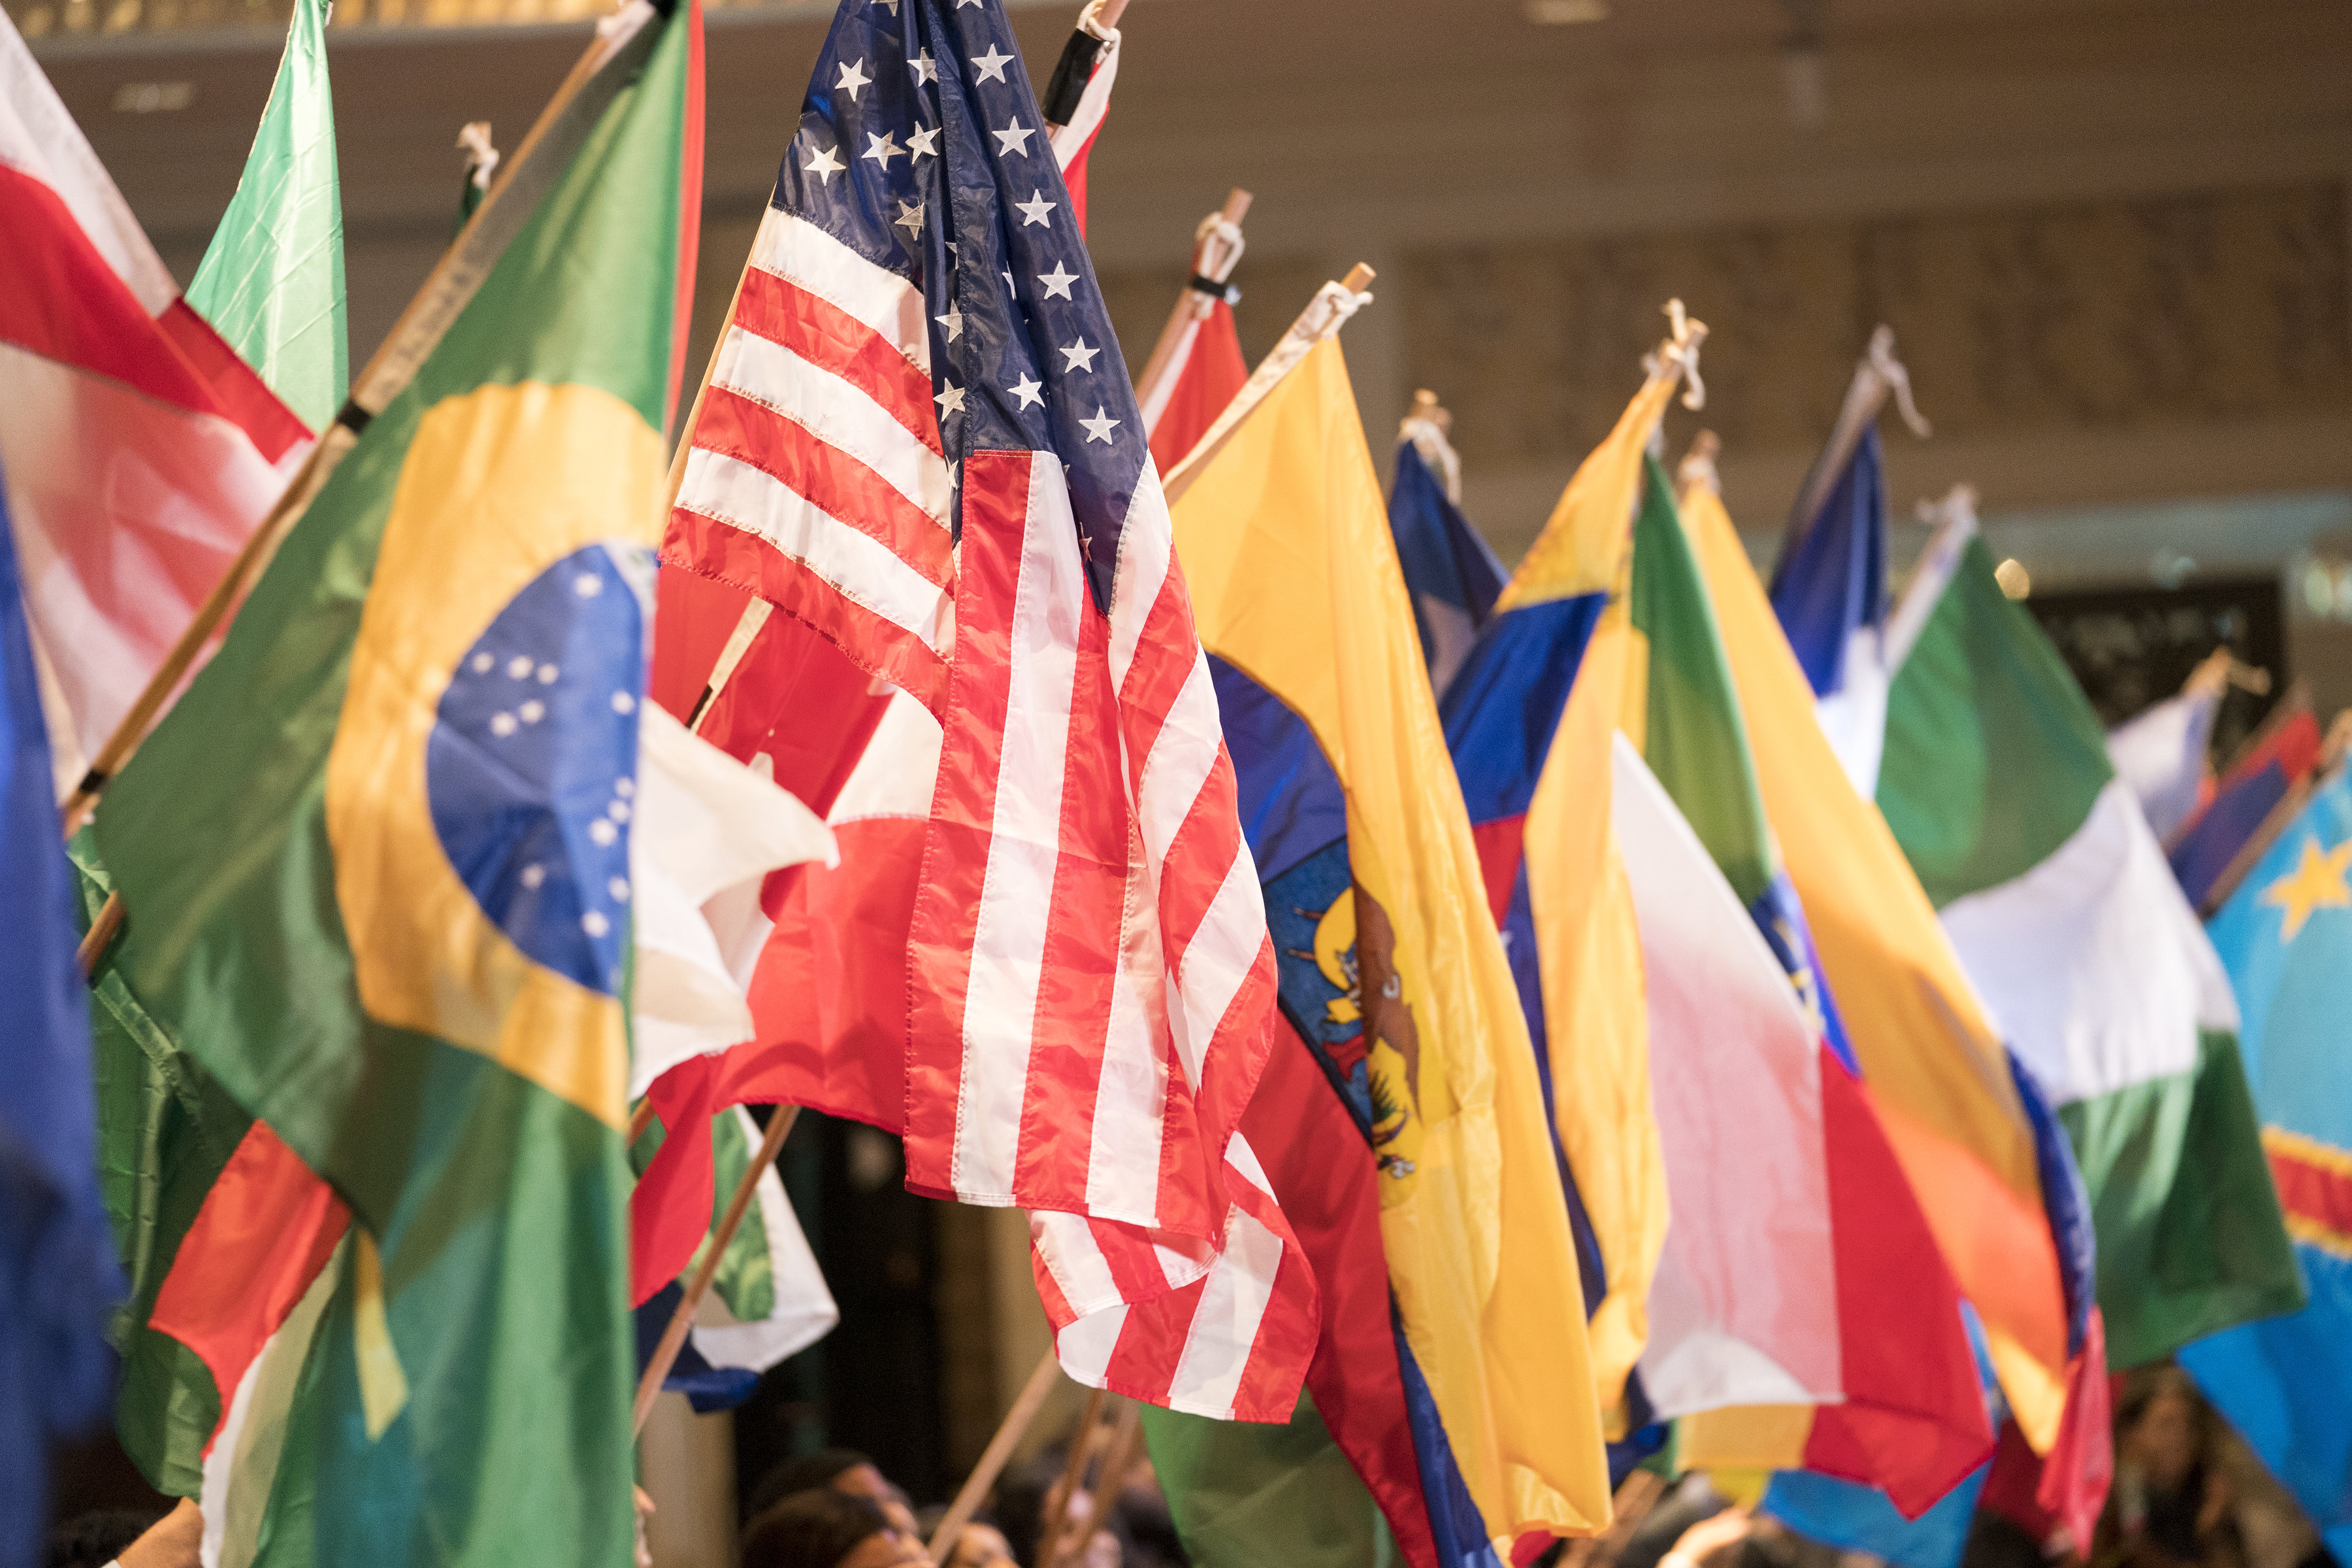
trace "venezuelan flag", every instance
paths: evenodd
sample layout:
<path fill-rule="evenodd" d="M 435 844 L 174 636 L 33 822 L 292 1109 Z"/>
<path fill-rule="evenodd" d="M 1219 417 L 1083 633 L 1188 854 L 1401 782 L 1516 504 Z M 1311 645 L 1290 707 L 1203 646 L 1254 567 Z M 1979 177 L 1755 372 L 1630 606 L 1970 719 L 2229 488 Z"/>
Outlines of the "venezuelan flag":
<path fill-rule="evenodd" d="M 633 1539 L 623 988 L 630 931 L 629 836 L 665 454 L 690 289 L 700 154 L 700 16 L 689 8 L 607 40 L 636 69 L 407 389 L 374 417 L 275 557 L 215 658 L 109 793 L 98 821 L 99 846 L 130 912 L 121 973 L 202 1068 L 348 1202 L 355 1228 L 304 1321 L 311 1339 L 265 1488 L 271 1560 L 385 1563 L 630 1563 Z"/>
<path fill-rule="evenodd" d="M 1735 679 L 1765 810 L 1817 943 L 1819 957 L 1872 1102 L 1963 1293 L 1977 1309 L 2011 1409 L 2038 1452 L 2051 1448 L 2067 1401 L 2070 1349 L 2089 1299 L 2078 1237 L 2059 1235 L 2045 1202 L 2045 1181 L 2063 1182 L 2064 1171 L 2042 1167 L 2036 1121 L 2048 1122 L 2056 1146 L 2054 1118 L 2011 1068 L 2007 1051 L 1971 990 L 1919 884 L 1874 805 L 1858 795 L 1813 713 L 1813 694 L 1719 499 L 1703 485 L 1685 493 L 1685 516 Z"/>
<path fill-rule="evenodd" d="M 1445 693 L 1444 726 L 1473 826 L 1492 920 L 1503 931 L 1578 1229 L 1598 1395 L 1602 1408 L 1618 1408 L 1647 1337 L 1647 1300 L 1667 1225 L 1667 1192 L 1651 1095 L 1643 960 L 1630 888 L 1612 830 L 1612 733 L 1618 728 L 1634 637 L 1623 592 L 1632 518 L 1642 490 L 1643 453 L 1675 383 L 1663 374 L 1643 386 L 1606 440 L 1579 468 L 1545 528 L 1504 590 L 1491 621 Z M 1638 1393 L 1622 1416 L 1628 1427 L 1647 1420 Z"/>
<path fill-rule="evenodd" d="M 1387 1509 L 1411 1561 L 1460 1563 L 1604 1524 L 1610 1500 L 1571 1229 L 1511 973 L 1480 889 L 1476 847 L 1450 768 L 1406 591 L 1339 347 L 1325 341 L 1272 392 L 1175 508 L 1174 530 L 1240 786 L 1241 806 L 1279 955 L 1283 1048 L 1308 1055 L 1347 1108 L 1377 1215 L 1387 1289 L 1360 1302 L 1352 1272 L 1314 1258 L 1331 1312 L 1327 1346 L 1355 1331 L 1349 1302 L 1377 1321 L 1391 1299 L 1402 1331 L 1395 1362 L 1319 1356 L 1308 1384 L 1340 1444 Z M 1349 1429 L 1346 1412 L 1381 1409 L 1408 1412 L 1427 1527 L 1399 1516 L 1375 1433 Z M 1319 1194 L 1301 1193 L 1276 1172 L 1277 1193 L 1307 1235 L 1328 1227 Z M 1349 1152 L 1333 1147 L 1327 1164 L 1343 1171 Z"/>

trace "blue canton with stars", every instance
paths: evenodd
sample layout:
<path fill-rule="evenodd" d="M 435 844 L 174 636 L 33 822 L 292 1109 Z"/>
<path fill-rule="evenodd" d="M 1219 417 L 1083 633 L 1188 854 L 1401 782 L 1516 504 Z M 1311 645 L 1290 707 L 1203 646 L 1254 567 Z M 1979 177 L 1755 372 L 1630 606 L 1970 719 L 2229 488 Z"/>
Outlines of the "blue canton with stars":
<path fill-rule="evenodd" d="M 1094 599 L 1107 612 L 1121 529 L 1149 457 L 1145 431 L 1035 97 L 998 0 L 844 0 L 819 60 L 772 204 L 819 227 L 860 256 L 920 286 L 925 295 L 930 364 L 944 450 L 955 475 L 973 450 L 1050 451 L 1064 462 Z"/>
<path fill-rule="evenodd" d="M 628 922 L 630 819 L 633 813 L 640 699 L 646 678 L 645 612 L 637 579 L 613 548 L 591 544 L 550 565 L 513 597 L 462 657 L 439 703 L 426 751 L 426 796 L 435 830 L 453 867 L 485 914 L 531 960 L 600 993 L 618 995 Z"/>

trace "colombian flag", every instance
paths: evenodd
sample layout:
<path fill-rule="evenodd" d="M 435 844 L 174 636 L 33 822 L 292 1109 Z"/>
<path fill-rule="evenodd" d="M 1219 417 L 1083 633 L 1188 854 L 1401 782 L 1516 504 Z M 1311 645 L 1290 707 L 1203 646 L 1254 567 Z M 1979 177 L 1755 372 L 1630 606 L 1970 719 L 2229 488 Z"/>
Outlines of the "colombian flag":
<path fill-rule="evenodd" d="M 1906 860 L 1874 805 L 1856 794 L 1813 712 L 1813 694 L 1718 497 L 1701 485 L 1684 497 L 1691 539 L 1716 613 L 1746 722 L 1763 805 L 1817 944 L 1822 968 L 1872 1102 L 1964 1296 L 1976 1307 L 2010 1407 L 2038 1452 L 2058 1440 L 2071 1381 L 2081 1382 L 2090 1290 L 2079 1182 L 2063 1159 L 2043 1165 L 2042 1151 L 2064 1146 L 2053 1116 L 2028 1081 L 2012 1074 L 2006 1047 L 1984 1013 Z"/>
<path fill-rule="evenodd" d="M 1174 525 L 1280 964 L 1280 1039 L 1251 1115 L 1287 1094 L 1287 1126 L 1269 1142 L 1272 1182 L 1326 1286 L 1326 1327 L 1307 1386 L 1334 1436 L 1385 1510 L 1409 1563 L 1467 1563 L 1603 1526 L 1610 1501 L 1570 1224 L 1519 1005 L 1479 880 L 1476 849 L 1451 769 L 1369 451 L 1338 344 L 1326 340 L 1271 393 L 1175 507 Z M 1170 1447 L 1171 1422 L 1146 1413 L 1163 1476 L 1197 1458 Z"/>
<path fill-rule="evenodd" d="M 665 453 L 689 302 L 700 155 L 700 17 L 689 9 L 623 26 L 604 44 L 628 79 L 408 388 L 372 420 L 272 562 L 214 658 L 110 792 L 97 823 L 100 852 L 130 911 L 118 972 L 225 1093 L 330 1184 L 352 1218 L 348 1243 L 314 1236 L 317 1284 L 287 1283 L 271 1331 L 299 1326 L 263 1445 L 240 1513 L 280 1560 L 364 1563 L 629 1563 L 632 1553 L 630 1403 L 635 1366 L 627 1290 L 624 984 L 630 946 L 629 846 Z"/>
<path fill-rule="evenodd" d="M 1860 1078 L 1832 989 L 1822 978 L 1811 933 L 1767 822 L 1748 731 L 1707 590 L 1663 468 L 1650 458 L 1634 533 L 1631 604 L 1633 641 L 1622 723 L 1744 908 L 1809 1023 L 1809 1117 L 1791 1131 L 1822 1173 L 1812 1216 L 1784 1197 L 1755 1231 L 1783 1238 L 1804 1218 L 1818 1217 L 1827 1234 L 1828 1310 L 1805 1323 L 1833 1372 L 1830 1398 L 1795 1401 L 1786 1393 L 1743 1398 L 1685 1423 L 1680 1457 L 1685 1465 L 1804 1468 L 1882 1489 L 1906 1517 L 1916 1517 L 1958 1486 L 1991 1451 L 1993 1440 L 1961 1314 L 1958 1288 Z M 1749 1185 L 1759 1184 L 1778 1124 L 1769 1098 L 1752 1094 L 1740 1106 L 1719 1104 L 1717 1115 L 1738 1117 L 1745 1131 L 1736 1164 Z M 1782 1242 L 1743 1271 L 1742 1287 L 1778 1283 L 1780 1296 L 1799 1300 L 1814 1261 Z M 1675 1186 L 1677 1238 L 1713 1216 Z M 1730 1022 L 1729 987 L 1717 983 L 1717 1005 Z M 1722 1086 L 1733 1063 L 1718 1060 L 1706 1076 Z M 1669 1090 L 1689 1087 L 1659 1083 L 1662 1121 Z M 1719 1025 L 1717 1048 L 1737 1037 Z"/>

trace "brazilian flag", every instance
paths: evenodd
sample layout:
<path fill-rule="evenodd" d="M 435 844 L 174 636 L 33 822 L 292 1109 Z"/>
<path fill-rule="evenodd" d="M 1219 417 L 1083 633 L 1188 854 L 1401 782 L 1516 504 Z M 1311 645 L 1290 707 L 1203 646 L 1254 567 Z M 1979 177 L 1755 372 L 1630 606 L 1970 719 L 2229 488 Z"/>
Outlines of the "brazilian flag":
<path fill-rule="evenodd" d="M 236 1510 L 249 1559 L 269 1564 L 627 1564 L 632 1555 L 630 1408 L 635 1364 L 627 1287 L 624 983 L 630 928 L 629 824 L 650 640 L 651 571 L 691 278 L 700 152 L 699 16 L 685 5 L 656 28 L 650 52 L 408 388 L 373 419 L 276 555 L 212 661 L 111 787 L 98 821 L 99 851 L 128 908 L 122 977 L 221 1091 L 274 1131 L 350 1205 L 353 1226 L 303 1325 L 308 1347 L 274 1398 L 266 1468 Z"/>

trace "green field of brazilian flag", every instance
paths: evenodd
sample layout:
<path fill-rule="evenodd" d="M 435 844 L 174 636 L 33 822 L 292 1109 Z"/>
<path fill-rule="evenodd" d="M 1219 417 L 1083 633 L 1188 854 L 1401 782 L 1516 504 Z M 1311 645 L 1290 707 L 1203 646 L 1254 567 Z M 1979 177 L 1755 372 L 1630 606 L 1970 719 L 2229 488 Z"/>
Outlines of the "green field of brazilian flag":
<path fill-rule="evenodd" d="M 698 17 L 651 18 L 637 68 L 409 387 L 374 418 L 274 558 L 216 655 L 109 792 L 87 870 L 121 891 L 130 931 L 99 988 L 110 1107 L 117 1222 L 143 1251 L 134 1318 L 169 1290 L 172 1257 L 206 1220 L 157 1199 L 190 1188 L 216 1200 L 256 1119 L 333 1188 L 310 1207 L 321 1270 L 286 1292 L 241 1396 L 186 1350 L 132 1336 L 122 1418 L 126 1439 L 159 1480 L 190 1491 L 201 1468 L 209 1523 L 230 1531 L 223 1561 L 620 1564 L 630 1561 L 634 1352 L 627 1298 L 625 984 L 629 919 L 629 822 L 647 656 L 652 557 L 684 325 L 699 159 Z M 200 1454 L 235 1399 L 239 1427 Z"/>

